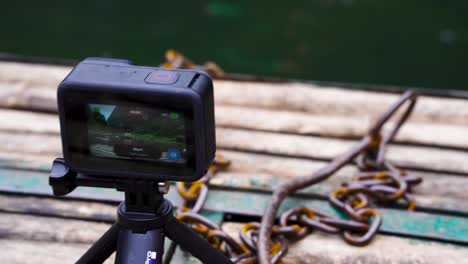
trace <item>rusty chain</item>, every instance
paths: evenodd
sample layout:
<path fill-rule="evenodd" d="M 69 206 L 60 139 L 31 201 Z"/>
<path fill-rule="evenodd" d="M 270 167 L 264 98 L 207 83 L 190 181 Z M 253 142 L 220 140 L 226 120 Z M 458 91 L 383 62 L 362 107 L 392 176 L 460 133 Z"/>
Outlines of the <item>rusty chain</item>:
<path fill-rule="evenodd" d="M 177 183 L 177 190 L 183 199 L 183 203 L 177 214 L 177 219 L 187 224 L 195 231 L 206 238 L 212 246 L 222 251 L 236 263 L 244 264 L 263 263 L 280 263 L 282 258 L 287 252 L 289 243 L 302 239 L 314 230 L 318 230 L 327 233 L 340 234 L 347 243 L 356 246 L 363 246 L 368 244 L 377 233 L 382 222 L 382 218 L 374 207 L 392 205 L 402 200 L 406 201 L 407 208 L 412 211 L 415 207 L 415 201 L 411 194 L 411 188 L 421 182 L 421 178 L 414 176 L 408 171 L 399 169 L 385 159 L 385 151 L 388 144 L 395 136 L 412 111 L 416 102 L 416 96 L 413 92 L 407 91 L 382 116 L 369 131 L 368 135 L 359 143 L 347 152 L 333 160 L 326 166 L 312 175 L 285 182 L 276 189 L 262 219 L 262 223 L 254 222 L 245 224 L 239 233 L 240 241 L 236 241 L 216 224 L 199 214 L 207 198 L 209 182 L 217 172 L 228 167 L 229 162 L 218 156 L 204 177 L 195 183 Z M 293 208 L 282 213 L 279 218 L 279 224 L 273 224 L 277 211 L 287 194 L 323 181 L 345 165 L 349 164 L 354 161 L 359 171 L 349 182 L 345 182 L 329 196 L 329 201 L 332 206 L 346 215 L 349 219 L 344 219 L 307 207 L 301 207 Z M 406 109 L 390 131 L 384 134 L 381 132 L 383 125 L 407 102 L 409 102 Z M 171 243 L 164 263 L 169 263 L 176 246 Z"/>
<path fill-rule="evenodd" d="M 365 137 L 348 151 L 334 159 L 324 167 L 311 175 L 291 180 L 280 185 L 276 188 L 263 216 L 258 241 L 258 262 L 262 264 L 273 263 L 270 254 L 270 239 L 273 234 L 273 224 L 280 205 L 288 194 L 320 182 L 324 180 L 349 163 L 355 161 L 361 171 L 368 173 L 374 173 L 374 175 L 361 175 L 370 177 L 357 178 L 352 184 L 351 188 L 344 186 L 332 195 L 332 199 L 336 203 L 330 202 L 336 207 L 345 211 L 352 221 L 364 223 L 369 226 L 366 231 L 358 231 L 346 230 L 343 234 L 345 240 L 356 245 L 366 245 L 375 235 L 381 222 L 381 218 L 375 210 L 364 206 L 366 201 L 375 203 L 384 200 L 388 203 L 404 196 L 409 202 L 409 208 L 415 207 L 411 196 L 405 193 L 409 191 L 408 182 L 413 185 L 420 181 L 411 176 L 403 180 L 408 173 L 398 169 L 384 159 L 386 146 L 396 135 L 403 124 L 409 117 L 416 103 L 416 95 L 411 91 L 407 91 L 383 114 L 371 128 Z M 382 136 L 382 127 L 405 103 L 409 103 L 404 112 L 396 122 L 393 128 Z M 363 183 L 364 180 L 383 180 L 378 183 Z"/>

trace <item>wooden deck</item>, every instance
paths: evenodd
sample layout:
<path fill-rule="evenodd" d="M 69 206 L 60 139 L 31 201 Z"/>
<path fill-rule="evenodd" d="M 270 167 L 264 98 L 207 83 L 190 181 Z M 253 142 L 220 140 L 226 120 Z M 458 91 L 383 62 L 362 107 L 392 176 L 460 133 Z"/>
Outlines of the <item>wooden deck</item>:
<path fill-rule="evenodd" d="M 281 182 L 313 172 L 357 142 L 371 123 L 398 96 L 394 94 L 325 87 L 302 83 L 264 83 L 215 81 L 215 92 L 218 151 L 232 162 L 229 170 L 219 173 L 211 182 L 211 190 L 205 208 L 211 219 L 223 223 L 223 229 L 236 237 L 241 225 L 236 220 L 238 215 L 261 216 L 272 189 Z M 32 256 L 41 263 L 73 263 L 108 227 L 115 218 L 115 207 L 122 195 L 116 192 L 102 189 L 80 188 L 65 199 L 54 198 L 47 183 L 48 172 L 53 158 L 62 156 L 58 118 L 56 114 L 56 87 L 69 71 L 70 67 L 0 62 L 0 235 L 0 263 L 29 263 Z M 382 233 L 367 247 L 359 248 L 347 245 L 339 237 L 316 232 L 291 247 L 283 263 L 464 263 L 468 258 L 468 139 L 468 100 L 423 96 L 419 100 L 412 116 L 389 149 L 388 156 L 397 166 L 409 169 L 424 179 L 423 183 L 414 189 L 417 205 L 416 213 L 396 208 L 378 208 L 383 215 Z M 357 170 L 354 166 L 347 166 L 329 180 L 305 190 L 286 201 L 284 208 L 306 205 L 336 214 L 326 201 L 327 195 L 344 181 L 349 180 Z M 169 195 L 176 204 L 180 200 L 173 188 Z M 180 255 L 174 263 L 194 262 Z"/>

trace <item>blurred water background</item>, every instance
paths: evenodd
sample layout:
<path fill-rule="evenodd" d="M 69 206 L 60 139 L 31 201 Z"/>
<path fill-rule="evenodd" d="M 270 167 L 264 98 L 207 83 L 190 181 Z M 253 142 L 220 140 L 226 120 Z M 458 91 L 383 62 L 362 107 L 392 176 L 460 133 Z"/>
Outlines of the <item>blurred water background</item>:
<path fill-rule="evenodd" d="M 88 56 L 102 56 L 131 59 L 138 64 L 159 65 L 164 59 L 164 50 L 174 48 L 199 64 L 209 60 L 218 63 L 227 72 L 245 73 L 308 80 L 424 87 L 430 88 L 468 90 L 468 1 L 458 0 L 307 0 L 276 1 L 272 0 L 190 0 L 155 1 L 95 0 L 68 1 L 46 0 L 24 0 L 20 1 L 3 1 L 0 10 L 0 58 L 24 57 L 73 62 Z"/>

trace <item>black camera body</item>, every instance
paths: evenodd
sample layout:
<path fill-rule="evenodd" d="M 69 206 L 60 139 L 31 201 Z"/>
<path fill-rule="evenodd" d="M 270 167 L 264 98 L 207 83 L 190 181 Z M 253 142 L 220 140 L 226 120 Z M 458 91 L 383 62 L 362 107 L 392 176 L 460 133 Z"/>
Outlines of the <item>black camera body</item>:
<path fill-rule="evenodd" d="M 92 176 L 153 179 L 159 181 L 171 180 L 188 182 L 197 180 L 204 175 L 214 158 L 216 148 L 213 89 L 212 81 L 208 75 L 200 71 L 167 69 L 137 66 L 132 65 L 129 61 L 103 58 L 88 58 L 78 64 L 58 87 L 58 102 L 64 159 L 67 166 L 79 173 Z"/>

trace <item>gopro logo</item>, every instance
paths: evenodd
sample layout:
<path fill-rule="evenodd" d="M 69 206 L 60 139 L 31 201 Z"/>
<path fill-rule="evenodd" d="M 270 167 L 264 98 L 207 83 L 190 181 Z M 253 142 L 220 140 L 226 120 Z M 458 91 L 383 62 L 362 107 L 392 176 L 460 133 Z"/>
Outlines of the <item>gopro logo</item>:
<path fill-rule="evenodd" d="M 157 264 L 156 260 L 157 254 L 157 252 L 148 251 L 147 253 L 147 257 L 145 263 L 146 264 Z"/>

